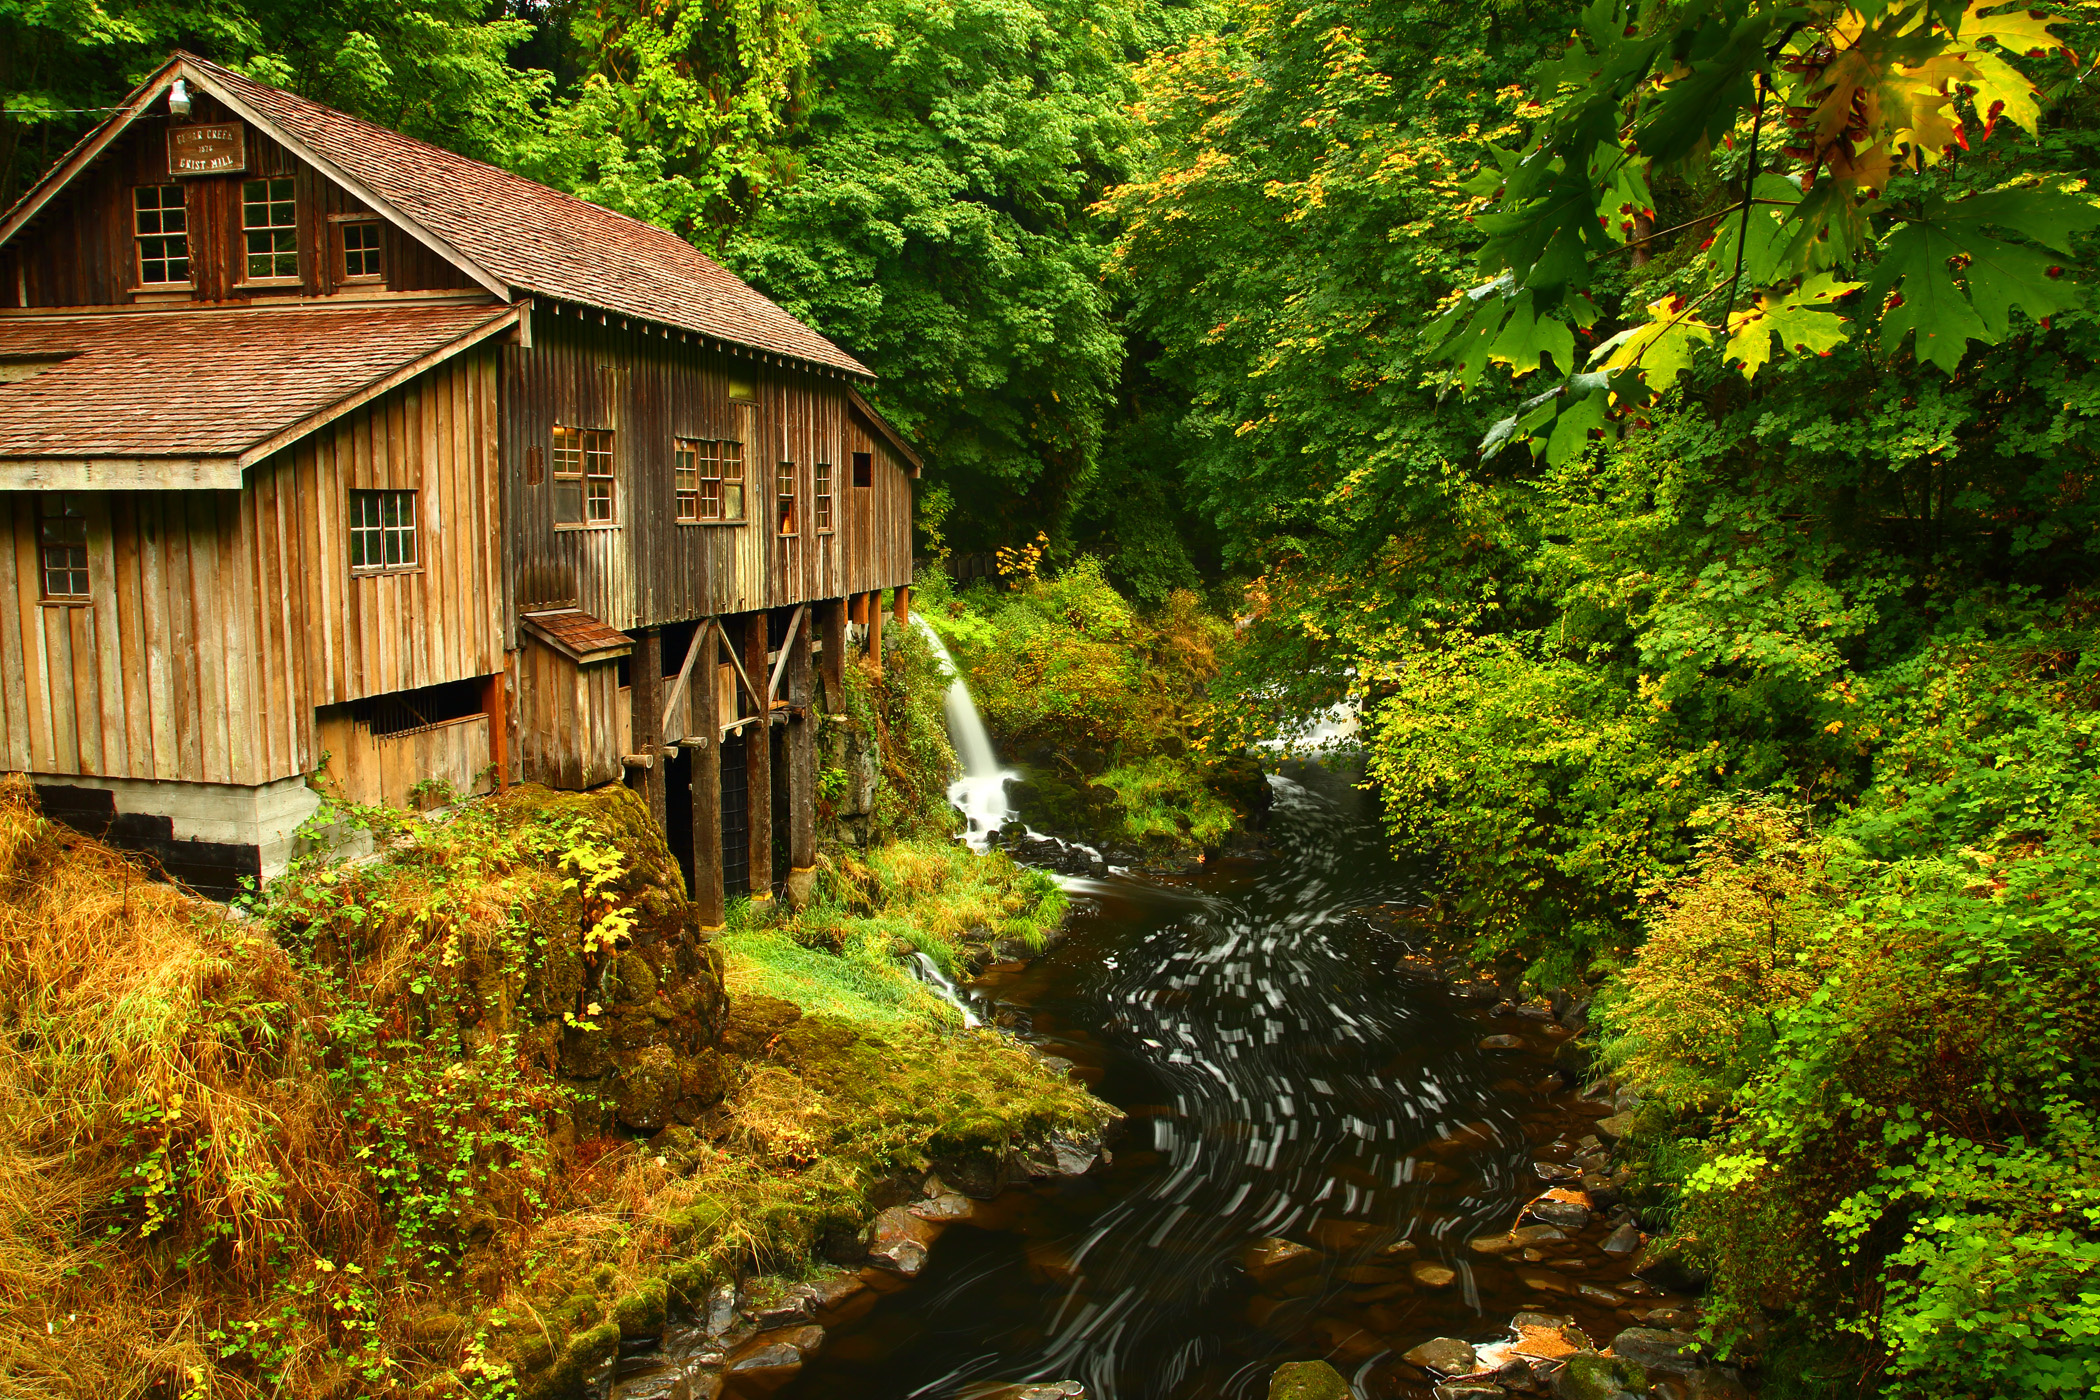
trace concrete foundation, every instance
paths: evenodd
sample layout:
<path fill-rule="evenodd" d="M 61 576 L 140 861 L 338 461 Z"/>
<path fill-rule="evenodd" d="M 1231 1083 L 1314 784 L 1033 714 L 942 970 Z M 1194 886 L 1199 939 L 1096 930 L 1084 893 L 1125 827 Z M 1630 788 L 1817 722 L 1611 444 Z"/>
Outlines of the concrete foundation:
<path fill-rule="evenodd" d="M 152 856 L 171 877 L 210 897 L 227 900 L 242 891 L 244 877 L 261 883 L 281 873 L 295 852 L 296 830 L 319 808 L 319 799 L 300 776 L 254 787 L 244 786 L 44 774 L 29 775 L 48 816 L 116 845 Z"/>

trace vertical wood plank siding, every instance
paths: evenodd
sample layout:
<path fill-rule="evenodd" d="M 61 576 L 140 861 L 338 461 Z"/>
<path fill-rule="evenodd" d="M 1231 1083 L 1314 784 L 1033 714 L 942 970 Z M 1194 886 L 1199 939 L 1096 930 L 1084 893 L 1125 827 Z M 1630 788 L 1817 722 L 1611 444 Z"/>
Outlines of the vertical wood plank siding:
<path fill-rule="evenodd" d="M 0 751 L 8 768 L 39 773 L 257 784 L 309 771 L 317 759 L 314 707 L 501 671 L 503 626 L 496 458 L 496 352 L 465 353 L 249 470 L 243 491 L 87 493 L 92 604 L 84 606 L 42 602 L 35 492 L 0 492 L 0 518 L 14 534 L 13 586 L 0 588 Z M 414 572 L 351 576 L 344 514 L 349 489 L 415 489 L 421 566 Z"/>
<path fill-rule="evenodd" d="M 911 493 L 906 469 L 886 444 L 872 439 L 848 409 L 848 382 L 783 365 L 767 365 L 639 329 L 623 329 L 617 317 L 534 312 L 532 348 L 504 348 L 504 451 L 511 581 L 517 606 L 575 605 L 622 631 L 773 608 L 911 581 Z M 556 425 L 613 430 L 617 519 L 613 528 L 555 528 L 551 430 Z M 677 522 L 672 452 L 677 438 L 737 440 L 745 444 L 746 521 L 741 526 Z M 782 461 L 795 463 L 800 529 L 785 538 L 774 531 L 774 476 Z M 834 531 L 816 533 L 812 493 L 816 461 L 831 464 Z M 875 465 L 871 487 L 852 486 L 851 453 L 872 452 Z M 755 383 L 755 404 L 729 399 L 731 373 Z"/>
<path fill-rule="evenodd" d="M 38 215 L 31 233 L 0 248 L 0 308 L 17 305 L 18 287 L 27 285 L 29 307 L 109 306 L 128 303 L 139 286 L 134 237 L 132 191 L 137 185 L 177 183 L 185 188 L 194 301 L 227 301 L 254 296 L 327 295 L 342 289 L 340 254 L 328 215 L 371 212 L 347 192 L 251 125 L 245 129 L 247 170 L 233 175 L 173 179 L 167 170 L 166 131 L 170 121 L 162 111 L 138 121 Z M 300 284 L 259 289 L 241 288 L 245 264 L 241 222 L 242 181 L 286 174 L 295 178 L 300 237 Z M 465 289 L 475 286 L 463 273 L 391 224 L 382 220 L 382 288 L 395 291 Z M 185 124 L 242 123 L 201 91 Z"/>

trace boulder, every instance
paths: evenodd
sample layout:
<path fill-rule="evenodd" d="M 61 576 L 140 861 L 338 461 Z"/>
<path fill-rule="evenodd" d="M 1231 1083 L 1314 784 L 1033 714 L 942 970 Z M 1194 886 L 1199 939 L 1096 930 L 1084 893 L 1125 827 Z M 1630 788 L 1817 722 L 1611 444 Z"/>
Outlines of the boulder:
<path fill-rule="evenodd" d="M 1587 1283 L 1582 1283 L 1577 1286 L 1577 1296 L 1584 1300 L 1604 1307 L 1615 1308 L 1622 1306 L 1626 1299 L 1620 1294 L 1607 1288 Z"/>
<path fill-rule="evenodd" d="M 1605 1138 L 1616 1141 L 1628 1137 L 1633 1133 L 1635 1126 L 1634 1115 L 1630 1112 L 1620 1112 L 1598 1120 L 1595 1125 L 1599 1135 Z"/>
<path fill-rule="evenodd" d="M 977 1396 L 975 1400 L 1085 1400 L 1086 1392 L 1082 1384 L 1075 1381 L 1066 1381 L 1024 1383 L 1008 1386 Z"/>
<path fill-rule="evenodd" d="M 1445 1376 L 1470 1376 L 1479 1369 L 1474 1346 L 1462 1340 L 1448 1337 L 1440 1337 L 1418 1345 L 1405 1353 L 1403 1359 L 1410 1365 Z"/>
<path fill-rule="evenodd" d="M 903 1207 L 891 1207 L 879 1213 L 871 1229 L 867 1257 L 870 1264 L 910 1278 L 915 1276 L 924 1268 L 928 1249 L 937 1235 L 937 1227 L 919 1218 Z"/>
<path fill-rule="evenodd" d="M 1570 1231 L 1582 1231 L 1589 1223 L 1591 1214 L 1588 1208 L 1576 1202 L 1548 1199 L 1534 1201 L 1528 1208 L 1528 1214 L 1533 1218 L 1546 1224 Z"/>
<path fill-rule="evenodd" d="M 1445 1265 L 1429 1261 L 1418 1261 L 1410 1266 L 1409 1272 L 1412 1279 L 1419 1286 L 1432 1289 L 1448 1288 L 1456 1282 L 1457 1274 L 1455 1270 Z"/>
<path fill-rule="evenodd" d="M 1639 1368 L 1613 1358 L 1607 1358 L 1592 1352 L 1582 1352 L 1568 1357 L 1553 1379 L 1551 1392 L 1556 1400 L 1615 1400 L 1646 1392 L 1647 1383 Z"/>
<path fill-rule="evenodd" d="M 1273 1372 L 1267 1394 L 1269 1400 L 1352 1400 L 1353 1394 L 1348 1384 L 1338 1371 L 1325 1361 L 1304 1361 L 1284 1364 Z"/>
<path fill-rule="evenodd" d="M 1706 1283 L 1704 1274 L 1680 1259 L 1668 1238 L 1651 1239 L 1634 1259 L 1631 1273 L 1665 1292 L 1697 1296 L 1704 1291 Z"/>
<path fill-rule="evenodd" d="M 770 1343 L 745 1352 L 732 1361 L 729 1368 L 730 1376 L 743 1385 L 757 1385 L 770 1388 L 785 1384 L 802 1366 L 803 1355 L 796 1347 L 783 1343 Z"/>
<path fill-rule="evenodd" d="M 1691 1372 L 1685 1377 L 1688 1400 L 1752 1400 L 1751 1393 L 1736 1370 L 1726 1367 L 1704 1367 Z"/>
<path fill-rule="evenodd" d="M 1628 1328 L 1613 1337 L 1611 1348 L 1616 1355 L 1651 1372 L 1686 1375 L 1702 1366 L 1696 1352 L 1697 1339 L 1690 1333 L 1652 1328 Z"/>
<path fill-rule="evenodd" d="M 1609 1234 L 1599 1247 L 1605 1253 L 1621 1257 L 1632 1254 L 1639 1250 L 1642 1242 L 1641 1233 L 1635 1225 L 1630 1221 L 1619 1226 Z"/>
<path fill-rule="evenodd" d="M 1319 1252 L 1306 1245 L 1276 1237 L 1256 1240 L 1242 1252 L 1242 1265 L 1256 1282 L 1266 1285 L 1299 1275 L 1315 1267 L 1322 1257 Z"/>
<path fill-rule="evenodd" d="M 1440 1383 L 1432 1389 L 1433 1400 L 1501 1400 L 1509 1393 L 1493 1381 L 1467 1379 Z"/>
<path fill-rule="evenodd" d="M 1497 1052 L 1510 1051 L 1520 1051 L 1527 1048 L 1526 1043 L 1521 1037 L 1509 1034 L 1498 1034 L 1483 1038 L 1479 1043 L 1480 1050 Z"/>
<path fill-rule="evenodd" d="M 976 1208 L 974 1203 L 967 1197 L 959 1193 L 947 1192 L 916 1202 L 909 1208 L 912 1214 L 925 1221 L 950 1221 L 969 1218 Z"/>

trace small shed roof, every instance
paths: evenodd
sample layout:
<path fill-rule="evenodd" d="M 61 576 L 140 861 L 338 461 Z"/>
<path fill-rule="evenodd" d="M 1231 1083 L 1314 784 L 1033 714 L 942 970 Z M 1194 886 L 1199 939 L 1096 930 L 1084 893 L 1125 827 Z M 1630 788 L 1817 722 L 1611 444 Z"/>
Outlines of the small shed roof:
<path fill-rule="evenodd" d="M 611 627 L 593 615 L 578 609 L 568 608 L 525 613 L 520 619 L 526 631 L 579 664 L 590 664 L 614 659 L 632 652 L 632 639 Z"/>
<path fill-rule="evenodd" d="M 451 356 L 516 324 L 521 308 L 477 302 L 321 308 L 310 303 L 267 309 L 207 309 L 0 315 L 0 380 L 0 422 L 0 489 L 239 489 L 244 468 Z"/>

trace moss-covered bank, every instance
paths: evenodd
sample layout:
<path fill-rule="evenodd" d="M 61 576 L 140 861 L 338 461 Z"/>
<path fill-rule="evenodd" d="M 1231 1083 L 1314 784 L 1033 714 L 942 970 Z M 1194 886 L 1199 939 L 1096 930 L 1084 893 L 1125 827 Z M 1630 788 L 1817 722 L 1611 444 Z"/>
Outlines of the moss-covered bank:
<path fill-rule="evenodd" d="M 1108 1110 L 1019 1047 L 948 1024 L 941 1007 L 883 980 L 883 937 L 954 962 L 977 928 L 1025 938 L 1058 915 L 1048 892 L 1010 867 L 897 848 L 831 867 L 824 896 L 804 916 L 712 944 L 701 939 L 660 836 L 624 789 L 565 795 L 524 788 L 427 819 L 384 818 L 376 858 L 354 865 L 315 859 L 293 872 L 245 916 L 184 897 L 97 844 L 44 821 L 19 782 L 0 793 L 0 1113 L 0 1200 L 0 1371 L 33 1394 L 561 1394 L 615 1349 L 732 1274 L 801 1268 L 857 1246 L 861 1222 L 930 1164 L 1004 1161 L 1054 1130 L 1087 1132 Z M 833 995 L 852 976 L 889 991 Z"/>

